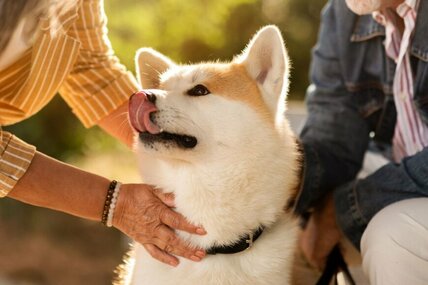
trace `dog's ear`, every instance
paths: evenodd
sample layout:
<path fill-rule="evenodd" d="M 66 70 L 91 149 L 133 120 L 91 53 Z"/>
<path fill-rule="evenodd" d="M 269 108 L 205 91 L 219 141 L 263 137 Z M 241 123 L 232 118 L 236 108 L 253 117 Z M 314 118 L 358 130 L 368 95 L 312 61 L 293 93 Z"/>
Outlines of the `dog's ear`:
<path fill-rule="evenodd" d="M 136 72 L 140 82 L 141 86 L 145 89 L 155 89 L 159 87 L 160 81 L 160 75 L 171 67 L 175 65 L 172 60 L 168 58 L 160 53 L 150 48 L 142 48 L 137 51 L 135 60 L 136 64 Z"/>
<path fill-rule="evenodd" d="M 282 113 L 285 106 L 285 99 L 288 91 L 289 79 L 288 81 L 290 65 L 287 53 L 280 30 L 275 26 L 271 25 L 263 28 L 255 35 L 241 55 L 237 57 L 235 61 L 245 66 L 249 75 L 258 83 L 265 101 L 274 114 L 280 112 Z"/>

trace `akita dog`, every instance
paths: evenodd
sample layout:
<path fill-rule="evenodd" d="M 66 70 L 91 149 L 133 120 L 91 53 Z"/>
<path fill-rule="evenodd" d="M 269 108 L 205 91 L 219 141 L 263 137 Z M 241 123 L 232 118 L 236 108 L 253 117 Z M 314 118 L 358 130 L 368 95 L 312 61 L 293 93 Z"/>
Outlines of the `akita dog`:
<path fill-rule="evenodd" d="M 141 245 L 135 245 L 131 271 L 125 283 L 137 285 L 183 284 L 190 285 L 289 284 L 298 230 L 297 219 L 286 207 L 297 195 L 301 171 L 300 156 L 296 140 L 284 116 L 289 82 L 289 61 L 280 31 L 274 26 L 266 26 L 257 33 L 243 52 L 229 63 L 204 63 L 192 65 L 177 65 L 163 55 L 151 49 L 145 48 L 139 50 L 136 57 L 137 73 L 144 90 L 130 98 L 130 122 L 139 133 L 136 149 L 143 181 L 175 194 L 176 210 L 194 224 L 203 226 L 209 234 L 201 236 L 178 232 L 179 236 L 193 245 L 206 250 L 209 254 L 199 263 L 181 259 L 178 267 L 174 268 L 153 259 Z"/>

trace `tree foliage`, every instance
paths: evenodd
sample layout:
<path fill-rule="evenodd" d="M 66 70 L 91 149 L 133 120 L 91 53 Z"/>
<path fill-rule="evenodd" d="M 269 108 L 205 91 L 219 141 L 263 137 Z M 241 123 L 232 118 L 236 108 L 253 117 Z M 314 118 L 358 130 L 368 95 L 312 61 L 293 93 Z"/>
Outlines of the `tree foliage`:
<path fill-rule="evenodd" d="M 134 70 L 133 60 L 136 50 L 141 47 L 152 47 L 165 54 L 180 63 L 185 63 L 212 60 L 229 60 L 241 51 L 255 32 L 264 25 L 275 24 L 281 29 L 293 64 L 291 98 L 296 99 L 302 99 L 308 83 L 307 76 L 311 48 L 315 43 L 318 27 L 320 10 L 325 1 L 317 0 L 201 0 L 180 1 L 171 0 L 111 0 L 106 2 L 106 10 L 109 17 L 109 24 L 110 38 L 117 54 L 128 68 Z"/>

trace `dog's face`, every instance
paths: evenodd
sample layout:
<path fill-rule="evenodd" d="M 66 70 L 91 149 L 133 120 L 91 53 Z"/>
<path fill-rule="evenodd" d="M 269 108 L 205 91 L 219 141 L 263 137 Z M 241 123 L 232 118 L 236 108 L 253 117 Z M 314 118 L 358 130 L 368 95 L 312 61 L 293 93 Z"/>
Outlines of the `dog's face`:
<path fill-rule="evenodd" d="M 130 98 L 129 112 L 131 124 L 139 132 L 139 144 L 146 152 L 164 158 L 188 161 L 210 159 L 243 151 L 250 151 L 264 143 L 277 133 L 276 128 L 278 121 L 282 121 L 288 84 L 288 59 L 280 32 L 276 27 L 268 26 L 259 31 L 242 54 L 229 63 L 205 63 L 193 65 L 176 65 L 169 59 L 154 50 L 145 48 L 139 50 L 136 57 L 137 73 L 144 90 Z"/>

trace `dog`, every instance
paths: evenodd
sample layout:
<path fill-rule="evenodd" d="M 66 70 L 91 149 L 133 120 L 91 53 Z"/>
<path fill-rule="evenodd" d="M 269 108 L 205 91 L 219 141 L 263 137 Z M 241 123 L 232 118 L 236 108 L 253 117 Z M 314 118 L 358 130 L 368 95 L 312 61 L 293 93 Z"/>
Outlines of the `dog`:
<path fill-rule="evenodd" d="M 213 62 L 190 65 L 179 65 L 153 49 L 145 48 L 138 50 L 136 57 L 137 75 L 144 90 L 130 99 L 129 116 L 131 124 L 138 132 L 136 151 L 143 181 L 175 195 L 176 210 L 194 224 L 203 226 L 208 233 L 202 237 L 178 231 L 179 237 L 196 247 L 205 249 L 209 254 L 199 263 L 181 258 L 179 266 L 174 268 L 153 259 L 141 245 L 135 244 L 124 284 L 145 285 L 181 284 L 192 285 L 289 284 L 298 231 L 298 221 L 290 208 L 297 195 L 302 167 L 298 143 L 284 115 L 289 84 L 290 63 L 281 33 L 277 27 L 270 25 L 258 31 L 243 52 L 228 63 Z"/>

